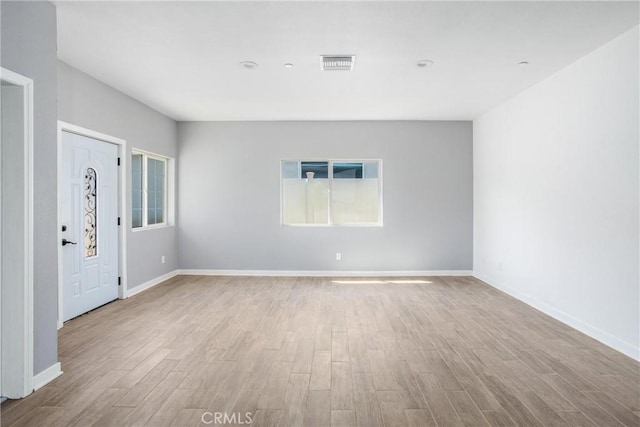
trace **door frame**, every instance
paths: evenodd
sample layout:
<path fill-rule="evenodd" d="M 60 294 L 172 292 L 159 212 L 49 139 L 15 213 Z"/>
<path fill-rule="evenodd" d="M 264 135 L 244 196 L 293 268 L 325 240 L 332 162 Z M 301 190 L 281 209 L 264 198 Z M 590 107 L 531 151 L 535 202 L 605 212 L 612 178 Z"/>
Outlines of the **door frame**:
<path fill-rule="evenodd" d="M 61 228 L 62 214 L 62 196 L 64 179 L 62 167 L 62 138 L 63 132 L 68 132 L 109 143 L 117 145 L 120 162 L 118 178 L 119 205 L 118 210 L 120 221 L 118 236 L 118 274 L 121 279 L 118 288 L 118 299 L 126 299 L 127 289 L 127 246 L 128 216 L 129 208 L 126 188 L 128 159 L 128 148 L 126 140 L 98 132 L 66 122 L 58 120 L 57 145 L 58 179 L 58 219 L 57 223 L 58 247 L 58 314 L 57 329 L 63 328 L 63 296 L 64 280 L 62 247 L 60 243 L 63 237 Z"/>
<path fill-rule="evenodd" d="M 34 185 L 33 180 L 33 141 L 34 123 L 33 96 L 33 80 L 4 68 L 0 67 L 0 79 L 15 85 L 23 87 L 23 106 L 24 128 L 23 132 L 24 148 L 23 156 L 24 166 L 24 204 L 21 208 L 24 216 L 24 249 L 23 260 L 24 288 L 20 282 L 23 292 L 8 292 L 8 301 L 2 301 L 2 304 L 9 304 L 13 307 L 21 307 L 19 316 L 9 319 L 12 322 L 1 322 L 0 328 L 5 345 L 12 349 L 12 353 L 7 355 L 4 348 L 1 349 L 5 357 L 2 357 L 2 371 L 9 370 L 21 373 L 2 382 L 2 395 L 12 397 L 23 397 L 33 392 L 34 365 L 33 358 L 34 327 L 33 314 L 33 293 L 34 271 L 33 256 L 34 246 L 33 229 L 34 225 L 33 204 Z"/>

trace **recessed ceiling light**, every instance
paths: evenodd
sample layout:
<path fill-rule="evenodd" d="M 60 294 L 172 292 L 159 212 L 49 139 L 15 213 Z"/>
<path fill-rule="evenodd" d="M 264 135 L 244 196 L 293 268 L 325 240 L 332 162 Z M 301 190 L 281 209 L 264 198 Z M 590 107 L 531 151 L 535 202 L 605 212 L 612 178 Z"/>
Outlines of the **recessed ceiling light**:
<path fill-rule="evenodd" d="M 257 69 L 259 66 L 256 62 L 250 61 L 241 61 L 240 64 L 243 68 L 251 70 Z"/>
<path fill-rule="evenodd" d="M 421 68 L 427 68 L 431 67 L 434 63 L 432 60 L 426 59 L 422 59 L 424 60 L 419 60 L 416 65 Z"/>
<path fill-rule="evenodd" d="M 522 61 L 517 64 L 519 65 L 527 65 L 530 63 L 527 61 Z"/>
<path fill-rule="evenodd" d="M 284 68 L 288 68 L 289 69 L 294 68 L 294 64 L 290 63 L 285 63 L 284 66 Z"/>

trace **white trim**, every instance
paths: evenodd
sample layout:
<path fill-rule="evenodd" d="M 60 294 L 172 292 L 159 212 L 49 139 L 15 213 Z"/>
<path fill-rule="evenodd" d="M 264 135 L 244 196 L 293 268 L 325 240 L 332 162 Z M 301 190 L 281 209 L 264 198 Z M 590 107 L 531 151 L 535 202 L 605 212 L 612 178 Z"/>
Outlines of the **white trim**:
<path fill-rule="evenodd" d="M 118 145 L 118 155 L 120 159 L 118 189 L 120 196 L 118 213 L 121 221 L 119 229 L 119 262 L 118 273 L 121 278 L 121 285 L 118 290 L 118 295 L 120 299 L 126 298 L 127 290 L 127 237 L 129 205 L 127 195 L 127 189 L 128 147 L 126 140 L 115 137 L 58 120 L 57 140 L 58 184 L 58 221 L 58 243 L 62 240 L 61 222 L 62 214 L 61 209 L 62 185 L 63 181 L 62 170 L 62 132 L 64 131 Z M 58 316 L 57 325 L 58 329 L 63 328 L 63 268 L 62 247 L 58 244 Z"/>
<path fill-rule="evenodd" d="M 145 227 L 140 227 L 132 228 L 130 232 L 135 233 L 153 230 L 162 229 L 174 227 L 174 225 L 165 223 L 161 223 L 157 224 L 149 225 Z"/>
<path fill-rule="evenodd" d="M 25 319 L 26 323 L 25 327 L 26 333 L 25 354 L 25 358 L 28 371 L 25 375 L 25 387 L 29 388 L 33 387 L 34 345 L 34 315 L 33 311 L 34 297 L 34 197 L 34 128 L 35 124 L 34 113 L 34 104 L 33 81 L 29 79 L 29 83 L 25 84 L 25 100 L 28 100 L 29 107 L 25 106 L 25 113 L 29 123 L 25 123 L 26 141 L 25 147 L 26 165 L 25 175 L 26 179 L 26 184 L 25 205 L 27 218 L 25 236 L 26 243 L 25 254 L 25 277 L 26 281 L 25 298 Z"/>
<path fill-rule="evenodd" d="M 556 307 L 529 295 L 521 292 L 484 274 L 474 272 L 473 276 L 490 286 L 503 292 L 521 301 L 535 309 L 565 324 L 634 359 L 640 361 L 640 348 L 622 340 L 561 310 Z"/>
<path fill-rule="evenodd" d="M 25 88 L 23 96 L 24 103 L 23 107 L 24 125 L 23 133 L 24 139 L 24 211 L 25 219 L 24 242 L 24 279 L 25 283 L 23 299 L 23 317 L 18 325 L 23 331 L 21 339 L 22 343 L 22 358 L 24 362 L 22 376 L 22 388 L 18 383 L 16 389 L 6 390 L 7 385 L 3 384 L 2 391 L 4 395 L 11 393 L 19 397 L 27 396 L 33 390 L 33 343 L 34 339 L 33 312 L 33 286 L 34 264 L 33 260 L 34 236 L 33 230 L 34 224 L 33 203 L 34 195 L 33 170 L 34 162 L 33 158 L 34 132 L 33 80 L 4 68 L 0 67 L 0 79 Z M 2 359 L 3 369 L 9 369 L 6 363 L 10 361 Z M 4 344 L 11 346 L 14 342 L 10 341 Z"/>
<path fill-rule="evenodd" d="M 62 363 L 58 362 L 33 377 L 33 391 L 36 391 L 63 374 L 63 372 L 61 369 L 61 364 Z"/>
<path fill-rule="evenodd" d="M 176 270 L 178 275 L 228 276 L 253 276 L 276 277 L 406 277 L 451 276 L 471 276 L 473 272 L 465 270 L 433 270 L 425 271 L 421 270 L 417 271 L 336 271 L 322 270 L 314 271 L 304 270 L 300 271 L 288 270 L 228 270 L 222 269 L 218 270 L 208 269 L 182 269 Z"/>
<path fill-rule="evenodd" d="M 155 158 L 159 160 L 167 160 L 171 158 L 168 156 L 154 152 L 137 148 L 133 146 L 131 150 L 132 154 L 140 154 L 148 156 Z"/>
<path fill-rule="evenodd" d="M 128 292 L 126 296 L 127 298 L 135 295 L 144 291 L 161 283 L 174 277 L 178 274 L 178 269 L 170 272 L 148 281 L 141 284 L 133 288 Z"/>

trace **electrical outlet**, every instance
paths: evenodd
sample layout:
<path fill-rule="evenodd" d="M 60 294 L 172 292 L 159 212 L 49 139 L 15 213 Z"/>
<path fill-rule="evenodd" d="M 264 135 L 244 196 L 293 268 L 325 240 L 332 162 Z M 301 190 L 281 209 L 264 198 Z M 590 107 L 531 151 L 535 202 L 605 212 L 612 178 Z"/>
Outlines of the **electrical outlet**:
<path fill-rule="evenodd" d="M 341 252 L 337 252 L 336 255 L 336 259 L 337 261 L 341 261 L 342 256 Z"/>
<path fill-rule="evenodd" d="M 165 256 L 162 256 L 161 259 L 161 263 L 164 264 L 165 262 Z"/>

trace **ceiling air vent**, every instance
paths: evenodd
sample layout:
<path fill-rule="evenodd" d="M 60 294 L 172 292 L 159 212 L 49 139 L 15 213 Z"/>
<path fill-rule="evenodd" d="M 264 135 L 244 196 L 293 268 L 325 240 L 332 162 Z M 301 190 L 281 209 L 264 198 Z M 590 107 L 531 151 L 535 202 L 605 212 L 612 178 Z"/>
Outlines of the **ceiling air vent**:
<path fill-rule="evenodd" d="M 322 71 L 351 71 L 353 68 L 355 56 L 351 55 L 321 55 L 322 65 Z"/>

